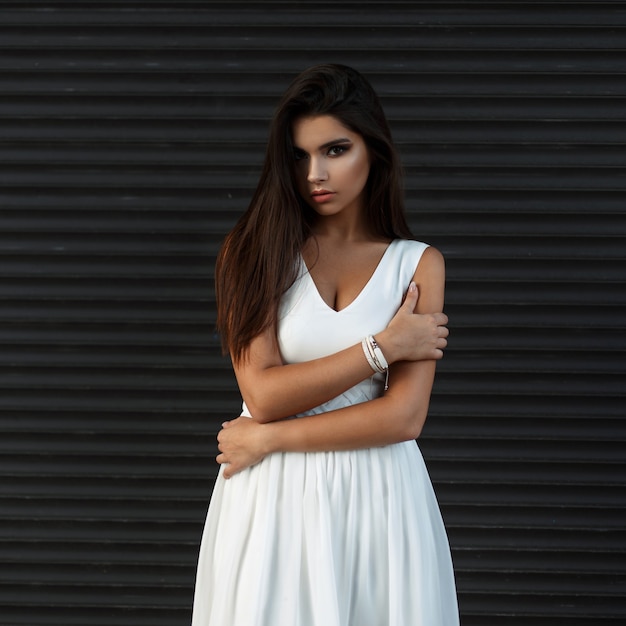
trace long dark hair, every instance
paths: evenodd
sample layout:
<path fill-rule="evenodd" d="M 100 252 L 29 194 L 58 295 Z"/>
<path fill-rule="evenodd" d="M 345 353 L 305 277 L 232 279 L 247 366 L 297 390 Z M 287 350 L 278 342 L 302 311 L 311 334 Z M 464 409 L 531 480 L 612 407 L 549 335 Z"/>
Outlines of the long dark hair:
<path fill-rule="evenodd" d="M 355 70 L 344 65 L 326 64 L 311 67 L 295 78 L 281 99 L 272 120 L 264 164 L 258 185 L 247 210 L 227 237 L 219 254 L 216 265 L 217 327 L 221 335 L 224 352 L 229 351 L 235 363 L 243 358 L 250 343 L 254 338 L 272 326 L 275 333 L 279 300 L 295 280 L 298 268 L 297 260 L 304 243 L 310 235 L 315 213 L 298 194 L 295 183 L 295 163 L 291 124 L 300 116 L 331 115 L 348 129 L 362 136 L 371 156 L 371 165 L 366 190 L 366 218 L 374 235 L 387 239 L 412 237 L 405 218 L 400 164 L 387 122 L 377 95 L 367 80 Z"/>

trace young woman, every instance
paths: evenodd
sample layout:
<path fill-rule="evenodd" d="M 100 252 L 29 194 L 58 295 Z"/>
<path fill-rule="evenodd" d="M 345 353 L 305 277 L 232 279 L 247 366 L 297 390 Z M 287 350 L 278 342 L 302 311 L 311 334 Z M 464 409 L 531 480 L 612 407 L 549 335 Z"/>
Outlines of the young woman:
<path fill-rule="evenodd" d="M 447 317 L 443 314 L 444 264 L 440 252 L 412 238 L 404 217 L 399 163 L 379 100 L 368 82 L 356 70 L 340 65 L 320 65 L 305 71 L 289 86 L 273 118 L 263 173 L 249 208 L 225 241 L 217 262 L 218 327 L 231 358 L 244 403 L 242 416 L 224 424 L 218 436 L 221 468 L 211 501 L 200 552 L 192 626 L 453 626 L 459 623 L 449 546 L 430 481 L 416 442 L 426 418 L 436 363 L 447 344 Z"/>

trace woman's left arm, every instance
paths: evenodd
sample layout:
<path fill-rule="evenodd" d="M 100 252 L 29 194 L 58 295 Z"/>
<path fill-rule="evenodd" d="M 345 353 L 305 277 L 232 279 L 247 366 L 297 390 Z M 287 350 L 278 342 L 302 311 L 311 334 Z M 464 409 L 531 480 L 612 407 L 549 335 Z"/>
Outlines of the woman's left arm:
<path fill-rule="evenodd" d="M 226 478 L 259 461 L 268 454 L 275 452 L 306 452 L 347 450 L 386 445 L 418 438 L 426 419 L 435 372 L 435 360 L 411 362 L 397 362 L 390 367 L 388 389 L 382 397 L 340 409 L 310 416 L 261 424 L 244 416 L 226 423 L 218 435 L 219 448 L 218 463 L 227 464 L 223 473 Z M 428 248 L 424 253 L 413 278 L 419 288 L 419 298 L 415 313 L 431 313 L 443 310 L 445 269 L 443 257 L 435 248 Z"/>

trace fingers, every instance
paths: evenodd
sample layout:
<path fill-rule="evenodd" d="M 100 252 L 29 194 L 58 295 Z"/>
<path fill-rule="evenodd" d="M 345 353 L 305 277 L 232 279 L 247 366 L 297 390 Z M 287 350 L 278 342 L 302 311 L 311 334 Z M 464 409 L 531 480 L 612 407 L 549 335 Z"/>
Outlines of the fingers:
<path fill-rule="evenodd" d="M 225 454 L 222 453 L 216 456 L 216 462 L 224 467 L 223 475 L 225 479 L 228 479 L 237 472 L 236 471 L 232 463 L 228 461 Z"/>
<path fill-rule="evenodd" d="M 224 466 L 223 475 L 224 479 L 229 479 L 243 468 L 237 466 L 227 454 L 228 446 L 226 443 L 228 439 L 224 432 L 235 425 L 235 423 L 241 418 L 236 418 L 231 420 L 223 422 L 221 425 L 221 429 L 217 434 L 217 447 L 220 452 L 215 458 L 217 463 Z"/>
<path fill-rule="evenodd" d="M 242 466 L 241 464 L 237 464 L 231 461 L 232 462 L 224 462 L 223 465 L 224 469 L 223 470 L 223 477 L 228 480 L 236 474 L 242 471 L 247 466 Z"/>
<path fill-rule="evenodd" d="M 225 479 L 229 479 L 234 473 L 232 466 L 228 461 L 224 453 L 220 453 L 220 454 L 216 456 L 216 462 L 224 467 L 223 475 Z"/>
<path fill-rule="evenodd" d="M 418 289 L 415 283 L 412 280 L 406 293 L 405 299 L 402 307 L 406 307 L 412 314 L 418 299 Z"/>
<path fill-rule="evenodd" d="M 432 353 L 432 358 L 436 360 L 442 359 L 444 355 L 444 351 L 448 345 L 449 330 L 446 326 L 448 319 L 447 315 L 441 313 L 437 313 L 430 316 L 434 325 L 434 331 Z"/>
<path fill-rule="evenodd" d="M 445 336 L 440 336 L 437 340 L 435 346 L 433 350 L 433 356 L 435 360 L 439 360 L 443 358 L 444 354 L 444 350 L 447 348 L 448 342 L 446 338 L 448 333 L 446 332 Z"/>
<path fill-rule="evenodd" d="M 447 325 L 449 321 L 448 317 L 445 313 L 441 312 L 437 313 L 433 313 L 433 319 L 436 325 L 438 326 L 442 326 L 442 327 Z"/>
<path fill-rule="evenodd" d="M 449 329 L 447 328 L 448 320 L 448 316 L 443 313 L 436 313 L 432 315 L 432 319 L 436 327 L 437 339 L 446 339 L 449 335 Z M 446 347 L 447 342 L 442 346 L 437 347 Z"/>

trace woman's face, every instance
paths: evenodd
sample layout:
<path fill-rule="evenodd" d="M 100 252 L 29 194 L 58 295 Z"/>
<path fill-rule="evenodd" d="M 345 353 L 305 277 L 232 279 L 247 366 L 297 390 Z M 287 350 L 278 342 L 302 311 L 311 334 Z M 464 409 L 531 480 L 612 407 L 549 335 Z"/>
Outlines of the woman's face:
<path fill-rule="evenodd" d="M 321 216 L 328 216 L 342 214 L 359 214 L 364 206 L 365 188 L 370 169 L 370 158 L 368 149 L 361 135 L 351 131 L 330 115 L 299 117 L 293 124 L 292 131 L 296 163 L 295 172 L 297 189 L 305 201 Z"/>

